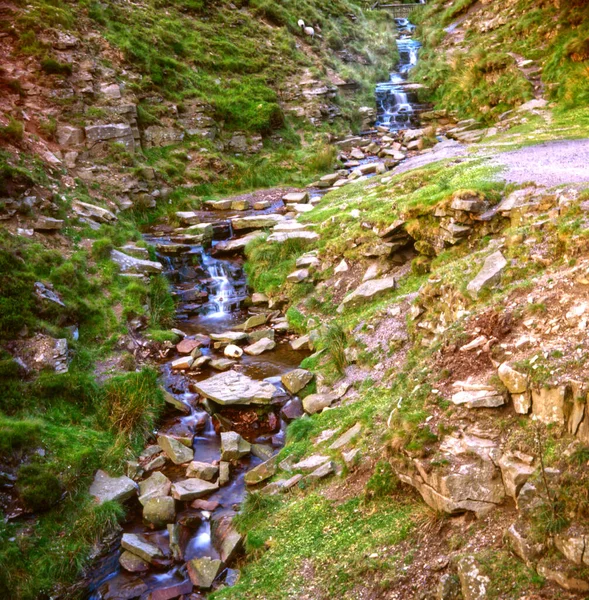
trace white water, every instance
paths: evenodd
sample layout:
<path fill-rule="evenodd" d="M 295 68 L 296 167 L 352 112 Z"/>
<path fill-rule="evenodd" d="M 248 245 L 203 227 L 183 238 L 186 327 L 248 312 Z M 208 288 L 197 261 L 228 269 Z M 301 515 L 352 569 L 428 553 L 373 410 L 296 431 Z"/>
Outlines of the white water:
<path fill-rule="evenodd" d="M 244 297 L 243 291 L 236 288 L 234 284 L 234 278 L 231 273 L 229 264 L 225 261 L 212 258 L 208 253 L 202 252 L 202 267 L 206 270 L 210 277 L 210 283 L 208 287 L 211 289 L 206 310 L 206 317 L 209 319 L 218 319 L 226 317 L 238 308 L 240 303 Z"/>

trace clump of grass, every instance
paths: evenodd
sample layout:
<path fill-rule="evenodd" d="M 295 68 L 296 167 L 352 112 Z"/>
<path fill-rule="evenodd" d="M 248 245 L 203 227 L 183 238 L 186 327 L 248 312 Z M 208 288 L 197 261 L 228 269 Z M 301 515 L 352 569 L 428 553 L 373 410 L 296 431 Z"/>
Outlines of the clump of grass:
<path fill-rule="evenodd" d="M 322 336 L 321 347 L 326 348 L 328 351 L 336 369 L 339 374 L 343 374 L 348 363 L 345 354 L 345 350 L 347 346 L 347 337 L 341 325 L 336 322 L 332 322 L 327 328 L 324 335 Z"/>
<path fill-rule="evenodd" d="M 44 72 L 48 74 L 66 76 L 71 76 L 73 68 L 71 64 L 67 63 L 62 63 L 55 59 L 50 57 L 48 57 L 41 60 L 41 67 Z"/>
<path fill-rule="evenodd" d="M 0 126 L 0 141 L 3 141 L 16 144 L 22 141 L 24 137 L 24 124 L 20 121 L 10 116 L 9 123 L 5 126 Z"/>
<path fill-rule="evenodd" d="M 400 481 L 394 472 L 390 463 L 385 460 L 381 460 L 375 465 L 374 472 L 366 484 L 365 489 L 365 499 L 368 501 L 385 498 L 390 498 L 398 489 L 400 485 Z"/>
<path fill-rule="evenodd" d="M 18 472 L 17 487 L 20 494 L 27 507 L 36 512 L 44 511 L 49 509 L 59 501 L 62 493 L 62 488 L 58 478 L 51 471 L 47 465 L 37 464 L 33 463 L 28 465 L 21 466 Z"/>

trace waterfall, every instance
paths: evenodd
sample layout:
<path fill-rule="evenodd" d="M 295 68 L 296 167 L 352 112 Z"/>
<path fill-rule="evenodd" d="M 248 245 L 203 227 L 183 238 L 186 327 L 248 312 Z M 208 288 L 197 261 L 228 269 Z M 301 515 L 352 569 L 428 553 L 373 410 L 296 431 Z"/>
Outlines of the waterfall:
<path fill-rule="evenodd" d="M 236 280 L 236 274 L 233 272 L 232 265 L 227 261 L 216 259 L 209 254 L 203 251 L 201 255 L 202 261 L 202 266 L 208 273 L 210 280 L 207 286 L 209 289 L 209 299 L 205 309 L 207 318 L 221 318 L 227 316 L 232 312 L 239 307 L 240 302 L 246 297 L 245 282 L 241 280 Z"/>

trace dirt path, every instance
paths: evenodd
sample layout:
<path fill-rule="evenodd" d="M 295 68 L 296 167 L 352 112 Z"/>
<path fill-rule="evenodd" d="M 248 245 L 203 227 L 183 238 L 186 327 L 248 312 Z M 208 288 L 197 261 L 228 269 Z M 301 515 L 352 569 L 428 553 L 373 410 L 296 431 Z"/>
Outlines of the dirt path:
<path fill-rule="evenodd" d="M 533 182 L 539 185 L 550 187 L 567 184 L 589 182 L 589 139 L 549 142 L 527 147 L 510 152 L 503 153 L 492 159 L 492 164 L 504 167 L 501 177 L 509 182 L 521 184 L 529 182 Z"/>

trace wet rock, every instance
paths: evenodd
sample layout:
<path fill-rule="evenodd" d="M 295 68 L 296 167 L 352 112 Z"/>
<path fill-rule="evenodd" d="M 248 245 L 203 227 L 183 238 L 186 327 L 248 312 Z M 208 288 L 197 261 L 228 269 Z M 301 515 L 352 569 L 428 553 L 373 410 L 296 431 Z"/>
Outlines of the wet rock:
<path fill-rule="evenodd" d="M 150 541 L 144 536 L 138 534 L 126 533 L 122 535 L 121 545 L 124 549 L 141 558 L 152 565 L 157 559 L 164 559 L 164 555 L 159 547 Z"/>
<path fill-rule="evenodd" d="M 270 328 L 265 328 L 260 330 L 254 331 L 248 334 L 248 342 L 251 344 L 256 342 L 264 338 L 268 338 L 274 341 L 275 337 L 275 330 Z"/>
<path fill-rule="evenodd" d="M 64 220 L 62 220 L 40 215 L 36 220 L 32 226 L 35 231 L 58 231 L 62 229 L 64 224 Z"/>
<path fill-rule="evenodd" d="M 209 360 L 211 368 L 220 371 L 227 371 L 233 367 L 237 361 L 225 358 L 220 358 L 222 359 Z M 206 357 L 209 358 L 211 357 Z"/>
<path fill-rule="evenodd" d="M 179 561 L 183 560 L 182 541 L 183 533 L 185 530 L 181 524 L 177 523 L 168 523 L 167 526 L 169 545 L 174 560 Z"/>
<path fill-rule="evenodd" d="M 160 435 L 157 439 L 158 444 L 171 461 L 177 464 L 182 464 L 193 460 L 194 456 L 194 453 L 192 449 L 188 448 L 176 439 L 170 436 L 164 435 Z"/>
<path fill-rule="evenodd" d="M 104 470 L 98 470 L 95 475 L 94 480 L 90 487 L 89 491 L 90 495 L 94 497 L 99 504 L 109 501 L 114 501 L 123 502 L 132 497 L 137 493 L 138 485 L 133 480 L 126 476 L 114 477 L 109 476 Z"/>
<path fill-rule="evenodd" d="M 262 313 L 262 314 L 253 315 L 247 319 L 243 326 L 244 331 L 247 331 L 256 327 L 263 325 L 267 322 L 268 315 Z"/>
<path fill-rule="evenodd" d="M 360 423 L 356 423 L 353 427 L 348 430 L 342 435 L 335 440 L 329 447 L 330 450 L 335 450 L 343 448 L 351 442 L 361 433 L 362 427 Z"/>
<path fill-rule="evenodd" d="M 244 350 L 246 354 L 254 356 L 260 355 L 264 352 L 274 349 L 276 347 L 276 343 L 270 338 L 265 337 L 251 345 L 247 346 Z"/>
<path fill-rule="evenodd" d="M 360 306 L 381 296 L 396 288 L 396 279 L 393 277 L 369 280 L 363 283 L 355 290 L 344 298 L 341 305 L 337 309 L 339 313 L 343 312 L 346 308 Z"/>
<path fill-rule="evenodd" d="M 179 411 L 185 414 L 190 414 L 190 407 L 172 394 L 164 390 L 163 389 L 164 398 L 165 402 L 170 406 Z"/>
<path fill-rule="evenodd" d="M 505 398 L 493 390 L 465 390 L 454 394 L 451 399 L 454 404 L 459 405 L 464 405 L 468 408 L 490 408 L 502 406 L 505 402 Z"/>
<path fill-rule="evenodd" d="M 247 334 L 244 332 L 240 332 L 228 331 L 221 333 L 215 333 L 210 335 L 211 339 L 218 342 L 229 344 L 248 339 L 247 338 Z"/>
<path fill-rule="evenodd" d="M 219 469 L 218 466 L 208 463 L 197 461 L 192 461 L 188 466 L 186 473 L 186 477 L 190 478 L 194 477 L 202 479 L 206 481 L 213 481 L 217 477 Z"/>
<path fill-rule="evenodd" d="M 303 204 L 309 201 L 309 195 L 306 191 L 304 192 L 293 192 L 285 195 L 282 199 L 285 204 Z"/>
<path fill-rule="evenodd" d="M 144 507 L 147 501 L 154 498 L 168 496 L 171 489 L 171 482 L 162 472 L 155 472 L 150 477 L 139 483 L 139 501 Z"/>
<path fill-rule="evenodd" d="M 202 345 L 199 340 L 186 338 L 176 345 L 176 350 L 181 354 L 190 354 L 194 350 L 198 348 Z"/>
<path fill-rule="evenodd" d="M 209 482 L 196 478 L 192 478 L 173 483 L 171 489 L 173 498 L 182 501 L 190 501 L 205 497 L 219 488 L 219 484 Z"/>
<path fill-rule="evenodd" d="M 238 569 L 234 569 L 228 568 L 226 571 L 225 582 L 224 582 L 226 586 L 231 587 L 237 584 L 239 580 L 242 572 Z"/>
<path fill-rule="evenodd" d="M 480 565 L 473 556 L 465 556 L 458 561 L 457 566 L 457 570 L 461 585 L 462 594 L 463 600 L 485 600 L 488 596 L 488 591 L 490 583 L 490 579 L 481 572 Z"/>
<path fill-rule="evenodd" d="M 263 444 L 252 444 L 251 453 L 258 458 L 264 461 L 268 460 L 275 454 L 274 450 L 271 445 Z"/>
<path fill-rule="evenodd" d="M 318 393 L 314 394 L 311 394 L 303 399 L 303 407 L 305 411 L 309 414 L 314 414 L 321 411 L 325 408 L 330 406 L 336 399 L 334 395 L 327 393 L 324 394 Z"/>
<path fill-rule="evenodd" d="M 293 350 L 297 350 L 308 349 L 310 348 L 310 339 L 309 335 L 304 335 L 292 341 L 291 340 L 290 344 Z"/>
<path fill-rule="evenodd" d="M 176 370 L 186 370 L 190 368 L 194 362 L 194 358 L 191 356 L 185 356 L 172 361 L 170 364 L 171 369 Z"/>
<path fill-rule="evenodd" d="M 147 585 L 140 577 L 130 577 L 124 574 L 121 574 L 110 579 L 99 588 L 101 600 L 130 600 L 142 596 L 148 589 Z"/>
<path fill-rule="evenodd" d="M 194 389 L 203 396 L 222 405 L 245 404 L 269 404 L 278 393 L 277 388 L 269 382 L 254 380 L 247 376 L 235 371 L 230 371 L 212 377 L 194 384 Z"/>
<path fill-rule="evenodd" d="M 243 354 L 244 351 L 239 347 L 235 345 L 231 344 L 227 346 L 226 346 L 224 350 L 224 355 L 228 357 L 229 358 L 240 358 Z"/>
<path fill-rule="evenodd" d="M 221 460 L 219 463 L 219 473 L 218 482 L 219 486 L 223 486 L 230 482 L 230 462 Z"/>
<path fill-rule="evenodd" d="M 188 580 L 182 582 L 173 580 L 171 583 L 167 583 L 161 587 L 159 587 L 148 594 L 141 597 L 141 600 L 174 600 L 172 599 L 187 597 L 184 595 L 192 593 L 193 585 L 191 581 L 187 579 Z"/>
<path fill-rule="evenodd" d="M 277 469 L 276 458 L 272 458 L 256 466 L 245 474 L 244 480 L 247 485 L 256 485 L 270 478 L 276 473 Z"/>
<path fill-rule="evenodd" d="M 507 265 L 507 261 L 500 251 L 497 251 L 488 256 L 485 261 L 481 270 L 477 275 L 467 286 L 467 290 L 475 297 L 479 294 L 481 290 L 491 287 L 499 282 L 503 271 Z"/>
<path fill-rule="evenodd" d="M 143 274 L 158 274 L 163 272 L 163 266 L 160 262 L 144 260 L 133 257 L 117 250 L 111 250 L 111 259 L 120 267 L 123 272 L 129 272 Z"/>
<path fill-rule="evenodd" d="M 243 251 L 249 242 L 263 235 L 264 232 L 258 231 L 239 238 L 235 238 L 231 240 L 220 242 L 215 246 L 215 251 L 221 253 L 234 253 Z"/>
<path fill-rule="evenodd" d="M 156 526 L 162 526 L 174 522 L 176 513 L 175 508 L 175 503 L 174 499 L 168 496 L 163 497 L 157 497 L 148 499 L 144 504 L 143 513 L 143 518 L 148 522 Z"/>
<path fill-rule="evenodd" d="M 220 572 L 223 564 L 221 560 L 215 559 L 208 557 L 202 557 L 204 558 L 193 559 L 186 564 L 188 574 L 193 585 L 198 588 L 204 590 L 210 589 L 214 581 Z"/>
<path fill-rule="evenodd" d="M 298 368 L 283 375 L 282 374 L 281 381 L 284 387 L 292 394 L 296 394 L 304 388 L 307 384 L 311 382 L 314 376 L 313 373 L 307 370 Z"/>
<path fill-rule="evenodd" d="M 521 489 L 528 479 L 534 473 L 535 469 L 531 464 L 533 457 L 529 457 L 530 461 L 524 461 L 514 454 L 508 452 L 502 455 L 498 463 L 501 471 L 506 492 L 511 497 L 516 500 Z"/>
<path fill-rule="evenodd" d="M 285 220 L 284 215 L 272 214 L 267 214 L 263 215 L 254 215 L 243 217 L 235 217 L 231 220 L 231 224 L 234 230 L 238 231 L 246 229 L 261 229 L 270 228 Z"/>
<path fill-rule="evenodd" d="M 219 502 L 215 501 L 208 501 L 199 499 L 192 502 L 190 506 L 195 509 L 207 511 L 212 512 L 219 506 Z"/>
<path fill-rule="evenodd" d="M 138 572 L 146 572 L 149 568 L 149 563 L 138 556 L 126 550 L 119 556 L 119 562 L 122 568 L 129 572 L 135 573 Z"/>
<path fill-rule="evenodd" d="M 228 564 L 233 560 L 242 547 L 242 536 L 238 533 L 233 524 L 233 517 L 225 515 L 218 518 L 214 518 L 211 522 L 211 537 L 213 545 L 218 552 L 223 563 Z"/>
<path fill-rule="evenodd" d="M 237 460 L 247 454 L 251 451 L 251 444 L 242 438 L 242 436 L 235 432 L 231 431 L 221 433 L 221 461 L 230 461 Z"/>

